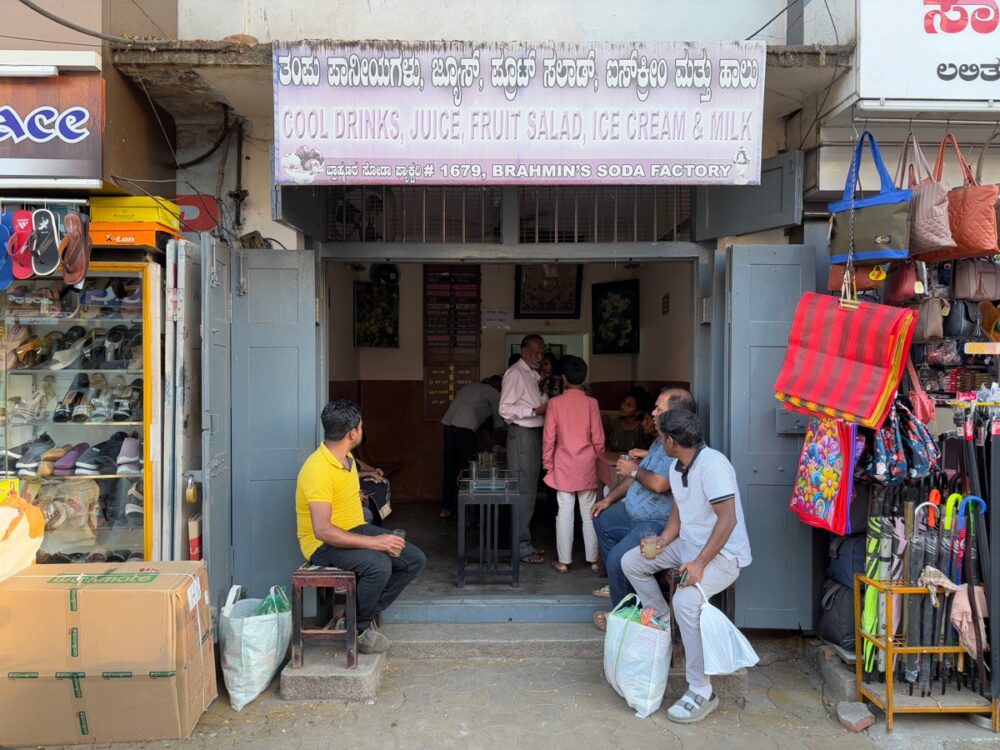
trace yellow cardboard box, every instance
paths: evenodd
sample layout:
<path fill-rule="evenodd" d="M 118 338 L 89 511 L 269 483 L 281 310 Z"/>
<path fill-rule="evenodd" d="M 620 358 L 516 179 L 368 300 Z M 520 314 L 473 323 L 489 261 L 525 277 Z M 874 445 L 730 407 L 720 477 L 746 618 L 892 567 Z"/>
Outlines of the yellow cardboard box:
<path fill-rule="evenodd" d="M 218 695 L 211 629 L 207 572 L 204 562 L 137 562 L 116 564 L 34 565 L 0 584 L 0 746 L 84 744 L 175 739 L 189 736 L 202 713 Z"/>
<path fill-rule="evenodd" d="M 90 213 L 92 222 L 101 222 L 136 223 L 141 222 L 162 224 L 175 231 L 179 231 L 181 210 L 180 206 L 163 198 L 142 197 L 96 197 L 90 199 Z"/>

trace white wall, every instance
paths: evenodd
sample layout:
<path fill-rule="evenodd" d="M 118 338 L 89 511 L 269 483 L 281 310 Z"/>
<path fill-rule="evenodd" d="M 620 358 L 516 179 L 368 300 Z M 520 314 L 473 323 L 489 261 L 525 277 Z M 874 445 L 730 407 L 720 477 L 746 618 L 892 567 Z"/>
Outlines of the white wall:
<path fill-rule="evenodd" d="M 261 41 L 335 38 L 344 40 L 385 39 L 404 41 L 457 40 L 544 42 L 554 39 L 561 42 L 609 41 L 636 42 L 667 41 L 714 41 L 744 39 L 787 5 L 785 0 L 637 0 L 615 4 L 599 0 L 508 0 L 499 3 L 485 0 L 455 0 L 433 3 L 414 2 L 410 0 L 297 0 L 276 5 L 272 0 L 178 0 L 179 32 L 181 39 L 221 38 L 233 34 L 249 34 Z M 833 44 L 833 37 L 823 0 L 808 0 L 805 9 L 805 44 Z M 854 0 L 827 0 L 836 20 L 843 44 L 853 39 Z M 783 14 L 756 38 L 775 44 L 785 44 L 787 16 Z"/>
<path fill-rule="evenodd" d="M 644 263 L 638 274 L 640 281 L 640 350 L 637 361 L 637 380 L 691 381 L 693 366 L 691 354 L 693 345 L 692 306 L 695 289 L 695 266 L 685 260 L 676 262 Z M 669 312 L 663 315 L 662 300 L 664 295 L 669 295 Z"/>

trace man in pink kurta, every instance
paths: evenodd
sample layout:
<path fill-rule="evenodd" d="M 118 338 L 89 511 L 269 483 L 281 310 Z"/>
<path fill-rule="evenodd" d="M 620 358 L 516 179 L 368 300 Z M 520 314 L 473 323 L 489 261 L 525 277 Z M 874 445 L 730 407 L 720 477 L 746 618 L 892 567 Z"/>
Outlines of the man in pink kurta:
<path fill-rule="evenodd" d="M 567 572 L 572 559 L 574 506 L 579 503 L 586 559 L 593 566 L 597 565 L 598 543 L 590 512 L 596 500 L 598 483 L 596 461 L 604 453 L 604 434 L 598 402 L 584 393 L 583 386 L 587 373 L 587 364 L 580 358 L 567 354 L 562 363 L 566 392 L 548 402 L 543 433 L 542 464 L 547 471 L 544 482 L 557 491 L 558 511 L 556 522 L 558 559 L 552 566 L 560 572 Z"/>

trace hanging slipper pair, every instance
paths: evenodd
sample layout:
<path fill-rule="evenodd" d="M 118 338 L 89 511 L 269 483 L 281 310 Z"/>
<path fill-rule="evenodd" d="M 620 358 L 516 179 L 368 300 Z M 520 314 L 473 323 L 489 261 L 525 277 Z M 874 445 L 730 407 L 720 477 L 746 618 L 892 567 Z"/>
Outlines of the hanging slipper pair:
<path fill-rule="evenodd" d="M 12 262 L 12 273 L 14 278 L 26 279 L 32 276 L 47 276 L 53 274 L 59 266 L 59 236 L 57 220 L 51 210 L 44 208 L 33 211 L 19 210 L 14 212 L 12 218 L 13 231 L 6 246 Z"/>
<path fill-rule="evenodd" d="M 89 217 L 83 214 L 69 213 L 64 220 L 65 235 L 59 245 L 58 254 L 62 264 L 64 281 L 67 286 L 72 286 L 82 289 L 91 258 L 91 239 L 89 233 Z"/>
<path fill-rule="evenodd" d="M 11 238 L 13 234 L 13 212 L 9 211 L 4 211 L 0 213 L 0 291 L 7 289 L 11 284 L 13 280 L 13 262 L 7 250 Z"/>

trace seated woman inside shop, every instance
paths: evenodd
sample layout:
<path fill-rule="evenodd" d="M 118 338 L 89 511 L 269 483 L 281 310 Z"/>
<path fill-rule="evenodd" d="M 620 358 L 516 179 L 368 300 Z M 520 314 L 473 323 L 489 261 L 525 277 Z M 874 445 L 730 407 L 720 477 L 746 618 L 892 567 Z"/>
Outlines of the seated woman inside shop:
<path fill-rule="evenodd" d="M 652 412 L 653 404 L 651 397 L 642 387 L 632 387 L 621 403 L 619 416 L 611 420 L 605 430 L 607 450 L 627 453 L 633 449 L 642 450 L 648 449 L 652 439 L 643 428 L 644 417 Z"/>

